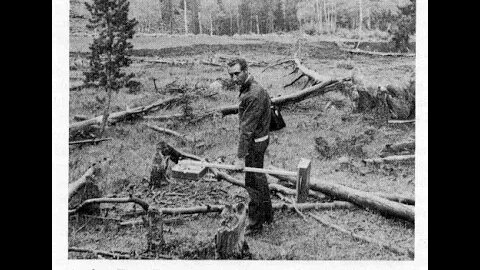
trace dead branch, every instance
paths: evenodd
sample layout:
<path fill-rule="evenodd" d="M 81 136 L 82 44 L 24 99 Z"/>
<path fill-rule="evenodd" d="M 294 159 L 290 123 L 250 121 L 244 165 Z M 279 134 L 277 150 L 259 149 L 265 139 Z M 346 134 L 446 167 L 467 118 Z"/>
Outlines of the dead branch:
<path fill-rule="evenodd" d="M 98 255 L 110 257 L 117 259 L 134 259 L 132 258 L 138 259 L 151 259 L 151 257 L 145 256 L 132 256 L 125 254 L 128 252 L 121 252 L 123 253 L 115 252 L 110 252 L 106 251 L 89 249 L 83 248 L 73 247 L 69 247 L 68 250 L 70 252 L 89 253 L 93 253 L 94 255 Z M 176 257 L 168 256 L 167 255 L 155 254 L 154 258 L 169 259 L 176 259 Z"/>
<path fill-rule="evenodd" d="M 95 144 L 104 141 L 112 140 L 112 138 L 102 138 L 100 139 L 83 140 L 77 141 L 73 141 L 69 142 L 69 145 L 90 144 Z"/>
<path fill-rule="evenodd" d="M 366 164 L 372 164 L 391 163 L 399 162 L 414 161 L 415 159 L 415 155 L 398 155 L 396 156 L 391 156 L 383 158 L 363 159 L 362 162 L 364 162 Z"/>
<path fill-rule="evenodd" d="M 208 65 L 218 67 L 222 67 L 222 65 L 218 63 L 210 62 L 202 60 L 202 61 L 199 62 L 204 65 Z"/>
<path fill-rule="evenodd" d="M 193 214 L 210 213 L 218 212 L 216 213 L 221 213 L 225 206 L 223 205 L 206 205 L 204 206 L 198 206 L 182 208 L 159 208 L 158 210 L 162 212 L 163 214 L 168 215 Z M 303 210 L 322 210 L 345 209 L 353 209 L 358 208 L 353 204 L 348 202 L 340 201 L 333 201 L 335 202 L 323 203 L 302 203 L 296 204 L 297 208 Z M 271 205 L 274 210 L 291 210 L 294 208 L 289 204 L 283 203 L 276 203 Z"/>
<path fill-rule="evenodd" d="M 337 225 L 333 224 L 330 223 L 317 216 L 310 213 L 307 214 L 322 224 L 328 227 L 332 228 L 349 235 L 354 238 L 370 243 L 375 244 L 383 248 L 385 248 L 398 254 L 403 255 L 407 255 L 412 258 L 414 257 L 414 253 L 412 250 L 408 249 L 404 249 L 396 247 L 390 244 L 385 243 L 369 237 L 359 235 L 353 232 L 347 230 Z"/>
<path fill-rule="evenodd" d="M 132 257 L 131 256 L 124 254 L 122 254 L 111 252 L 106 251 L 89 249 L 73 247 L 68 247 L 68 252 L 90 253 L 92 253 L 97 256 L 99 255 L 104 256 L 111 257 L 115 259 L 129 259 Z"/>
<path fill-rule="evenodd" d="M 148 113 L 162 106 L 165 106 L 172 103 L 180 100 L 180 97 L 174 97 L 172 98 L 159 100 L 149 105 L 136 107 L 125 111 L 116 112 L 109 114 L 108 121 L 110 124 L 118 122 L 123 120 L 131 116 Z M 97 124 L 101 124 L 102 122 L 103 115 L 101 115 L 88 120 L 72 123 L 69 128 L 69 131 L 72 132 L 77 131 L 89 126 Z"/>
<path fill-rule="evenodd" d="M 296 195 L 297 193 L 298 192 L 294 189 L 291 189 L 282 185 L 274 183 L 271 183 L 267 186 L 269 186 L 269 189 L 286 195 Z M 309 190 L 309 196 L 313 197 L 320 200 L 324 200 L 328 197 L 326 196 L 318 193 L 312 190 Z"/>
<path fill-rule="evenodd" d="M 400 218 L 409 221 L 414 222 L 415 218 L 414 208 L 412 206 L 394 202 L 371 193 L 336 184 L 318 180 L 312 178 L 310 181 L 310 189 L 321 192 L 332 197 L 350 202 L 365 208 L 376 210 L 383 214 Z M 272 175 L 276 178 L 296 184 L 297 179 L 291 177 Z M 274 166 L 270 166 L 271 168 L 275 168 Z"/>
<path fill-rule="evenodd" d="M 391 124 L 398 124 L 411 123 L 415 123 L 415 120 L 388 120 L 388 123 Z"/>
<path fill-rule="evenodd" d="M 340 50 L 350 53 L 355 54 L 360 54 L 376 56 L 384 56 L 403 57 L 414 57 L 417 55 L 413 53 L 401 53 L 383 52 L 367 51 L 358 49 L 354 49 L 340 48 Z"/>
<path fill-rule="evenodd" d="M 144 211 L 148 211 L 149 207 L 148 203 L 138 198 L 132 197 L 127 197 L 125 198 L 95 198 L 87 200 L 83 202 L 78 206 L 74 209 L 68 211 L 69 215 L 74 214 L 87 205 L 91 204 L 108 203 L 134 203 L 138 204 L 142 207 Z"/>
<path fill-rule="evenodd" d="M 136 219 L 134 220 L 130 220 L 119 223 L 120 226 L 129 226 L 144 225 L 144 219 Z M 184 221 L 183 220 L 183 219 L 179 217 L 174 217 L 176 218 L 162 219 L 163 226 L 164 225 L 166 225 L 177 224 Z"/>
<path fill-rule="evenodd" d="M 382 149 L 380 157 L 384 157 L 392 155 L 405 154 L 405 153 L 410 154 L 414 153 L 415 151 L 415 143 L 414 141 L 410 141 L 408 142 L 401 142 L 392 144 L 388 144 Z"/>
<path fill-rule="evenodd" d="M 178 138 L 186 142 L 193 143 L 196 141 L 191 137 L 174 131 L 169 129 L 160 127 L 150 124 L 147 123 L 146 126 L 153 130 L 167 134 Z"/>
<path fill-rule="evenodd" d="M 295 57 L 295 58 L 283 61 L 279 63 L 274 64 L 266 68 L 261 72 L 263 72 L 267 69 L 278 65 L 287 64 L 293 66 L 293 71 L 289 74 L 299 73 L 299 76 L 291 82 L 285 85 L 284 88 L 292 85 L 299 80 L 304 77 L 307 77 L 307 81 L 304 86 L 303 88 L 304 88 L 310 83 L 314 86 L 322 82 L 330 81 L 331 79 L 325 76 L 323 76 L 313 70 L 310 69 L 303 65 L 299 59 Z"/>

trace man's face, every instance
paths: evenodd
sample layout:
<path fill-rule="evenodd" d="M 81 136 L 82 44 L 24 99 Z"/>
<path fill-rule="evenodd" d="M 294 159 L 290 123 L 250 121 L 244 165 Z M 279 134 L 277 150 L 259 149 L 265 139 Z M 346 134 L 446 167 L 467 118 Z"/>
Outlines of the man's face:
<path fill-rule="evenodd" d="M 238 85 L 242 85 L 246 80 L 248 76 L 247 72 L 244 69 L 242 72 L 240 64 L 235 64 L 235 65 L 228 68 L 228 72 L 233 82 Z"/>

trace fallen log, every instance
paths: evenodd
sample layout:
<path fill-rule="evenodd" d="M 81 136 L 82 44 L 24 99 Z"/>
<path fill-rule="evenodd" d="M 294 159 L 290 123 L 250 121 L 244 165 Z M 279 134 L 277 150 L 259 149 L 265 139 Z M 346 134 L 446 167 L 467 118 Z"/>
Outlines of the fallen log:
<path fill-rule="evenodd" d="M 388 120 L 388 123 L 391 124 L 398 124 L 411 123 L 415 123 L 415 120 Z"/>
<path fill-rule="evenodd" d="M 309 213 L 308 214 L 308 215 L 317 221 L 326 226 L 332 228 L 341 232 L 349 235 L 354 238 L 370 243 L 374 244 L 387 249 L 401 255 L 407 255 L 412 258 L 414 257 L 414 253 L 412 250 L 399 248 L 387 243 L 385 243 L 369 237 L 359 235 L 353 232 L 347 230 L 337 225 L 333 224 L 332 224 L 313 214 Z"/>
<path fill-rule="evenodd" d="M 272 105 L 276 105 L 280 107 L 299 102 L 309 98 L 323 94 L 335 90 L 337 86 L 346 81 L 352 80 L 350 78 L 344 78 L 339 80 L 335 79 L 330 79 L 326 81 L 289 95 L 282 96 L 271 99 Z M 226 106 L 223 106 L 204 113 L 197 117 L 202 118 L 207 117 L 219 113 L 223 116 L 225 116 L 238 113 L 238 105 L 230 105 Z M 185 116 L 182 114 L 172 114 L 174 115 L 160 116 L 145 116 L 144 119 L 157 120 L 167 120 L 177 118 L 181 118 Z"/>
<path fill-rule="evenodd" d="M 130 255 L 122 254 L 111 252 L 101 250 L 97 250 L 82 248 L 73 247 L 68 247 L 68 252 L 90 253 L 92 253 L 97 256 L 99 255 L 102 256 L 111 257 L 115 259 L 130 259 L 131 257 Z"/>
<path fill-rule="evenodd" d="M 390 156 L 382 158 L 363 159 L 362 162 L 365 164 L 373 164 L 390 163 L 401 162 L 414 161 L 415 159 L 415 155 L 399 155 L 395 156 Z"/>
<path fill-rule="evenodd" d="M 373 194 L 391 201 L 397 202 L 409 205 L 415 205 L 415 198 L 410 196 L 402 195 L 391 194 L 379 192 L 373 192 Z M 280 192 L 287 195 L 296 195 L 296 190 L 285 187 L 282 185 L 272 183 L 268 186 L 273 190 Z M 328 197 L 321 193 L 313 191 L 311 188 L 308 195 L 322 200 Z M 291 180 L 286 177 L 282 177 L 281 175 L 276 175 L 275 177 L 283 181 L 293 184 L 296 183 L 288 181 Z M 273 166 L 269 167 L 277 168 Z"/>
<path fill-rule="evenodd" d="M 375 210 L 385 215 L 396 217 L 409 221 L 414 222 L 415 218 L 414 208 L 411 206 L 395 202 L 389 200 L 368 192 L 358 190 L 337 184 L 311 179 L 310 184 L 310 189 L 321 192 L 334 198 L 350 202 L 365 208 Z M 271 175 L 279 179 L 288 181 L 296 185 L 297 179 L 291 178 L 291 177 Z"/>
<path fill-rule="evenodd" d="M 390 194 L 379 192 L 375 192 L 374 194 L 380 197 L 385 198 L 391 201 L 397 202 L 409 205 L 415 205 L 415 199 L 416 198 L 403 195 Z"/>
<path fill-rule="evenodd" d="M 69 210 L 68 214 L 74 214 L 76 213 L 84 207 L 91 204 L 110 203 L 135 203 L 140 205 L 146 213 L 148 211 L 149 207 L 148 203 L 138 198 L 132 197 L 127 197 L 125 198 L 97 198 L 89 199 L 83 202 L 74 209 L 70 210 Z"/>
<path fill-rule="evenodd" d="M 182 208 L 159 208 L 157 209 L 166 215 L 196 214 L 213 213 L 221 213 L 224 209 L 225 205 L 206 205 L 204 206 L 198 206 Z M 296 204 L 297 208 L 301 210 L 322 210 L 345 209 L 354 209 L 358 207 L 353 204 L 348 202 L 340 201 L 333 201 L 335 202 L 321 203 L 302 203 Z M 274 203 L 271 207 L 275 210 L 293 210 L 294 208 L 290 204 L 284 203 Z"/>
<path fill-rule="evenodd" d="M 143 225 L 145 224 L 145 220 L 141 218 L 139 219 L 124 221 L 120 222 L 119 225 L 120 226 L 130 226 Z M 162 220 L 163 225 L 174 225 L 183 224 L 184 222 L 184 220 L 182 218 L 176 217 L 175 218 L 163 219 Z"/>
<path fill-rule="evenodd" d="M 394 155 L 404 153 L 413 154 L 415 151 L 415 143 L 414 141 L 411 141 L 407 142 L 401 142 L 393 144 L 388 144 L 382 149 L 380 157 L 385 157 L 390 155 Z"/>
<path fill-rule="evenodd" d="M 146 106 L 142 106 L 136 107 L 125 111 L 115 112 L 108 115 L 108 121 L 110 124 L 118 122 L 123 120 L 130 116 L 149 113 L 152 110 L 162 106 L 166 106 L 181 99 L 180 97 L 172 97 L 174 98 L 163 99 Z M 101 115 L 90 119 L 70 124 L 69 129 L 70 133 L 71 132 L 77 131 L 89 126 L 102 123 L 103 115 Z"/>
<path fill-rule="evenodd" d="M 170 135 L 171 135 L 180 139 L 185 142 L 190 143 L 195 143 L 195 142 L 194 138 L 191 137 L 177 132 L 169 129 L 160 127 L 150 124 L 147 123 L 146 126 L 153 130 Z"/>
<path fill-rule="evenodd" d="M 105 158 L 102 161 L 95 163 L 91 166 L 88 169 L 79 179 L 68 184 L 68 200 L 71 200 L 74 195 L 85 185 L 89 182 L 92 182 L 94 176 L 99 174 L 101 170 L 101 166 L 102 166 L 109 161 L 109 160 Z"/>
<path fill-rule="evenodd" d="M 99 142 L 105 141 L 112 140 L 112 138 L 102 138 L 100 139 L 93 139 L 87 140 L 73 141 L 69 142 L 69 145 L 73 145 L 86 144 L 95 144 Z"/>
<path fill-rule="evenodd" d="M 266 68 L 261 72 L 263 72 L 269 68 L 277 65 L 286 64 L 293 66 L 293 71 L 289 74 L 299 73 L 300 75 L 295 79 L 291 82 L 285 85 L 284 84 L 284 88 L 291 86 L 302 78 L 307 76 L 307 81 L 304 86 L 303 88 L 304 88 L 309 84 L 313 85 L 314 86 L 322 82 L 326 82 L 331 80 L 330 78 L 325 76 L 321 75 L 313 70 L 310 69 L 303 65 L 298 58 L 293 58 L 295 59 L 290 59 L 273 65 Z"/>
<path fill-rule="evenodd" d="M 68 190 L 69 188 L 68 197 L 69 201 L 71 198 L 80 188 L 81 187 L 86 184 L 86 182 L 90 180 L 91 177 L 93 177 L 95 168 L 95 166 L 92 166 L 77 180 L 73 182 L 69 183 L 69 185 Z"/>
<path fill-rule="evenodd" d="M 415 57 L 416 55 L 417 54 L 411 53 L 400 53 L 386 52 L 382 52 L 368 51 L 357 49 L 355 49 L 339 48 L 343 51 L 348 52 L 354 54 L 360 54 L 378 56 L 384 56 L 403 57 Z"/>
<path fill-rule="evenodd" d="M 346 209 L 355 209 L 359 208 L 356 205 L 349 202 L 343 201 L 332 201 L 334 202 L 320 203 L 295 203 L 294 205 L 290 203 L 276 203 L 272 205 L 272 208 L 276 210 L 295 210 L 296 207 L 299 210 L 323 210 Z"/>
<path fill-rule="evenodd" d="M 208 65 L 216 67 L 222 67 L 222 65 L 218 63 L 210 62 L 202 60 L 202 61 L 199 62 L 204 65 Z"/>
<path fill-rule="evenodd" d="M 273 183 L 269 183 L 269 189 L 286 195 L 292 195 L 296 196 L 297 192 L 295 189 L 292 189 L 279 184 Z M 308 195 L 315 198 L 320 200 L 324 200 L 327 199 L 327 196 L 318 193 L 312 190 L 309 190 L 309 194 Z"/>
<path fill-rule="evenodd" d="M 130 252 L 111 252 L 107 251 L 90 249 L 74 247 L 69 247 L 68 252 L 90 253 L 92 253 L 95 255 L 98 255 L 115 258 L 116 259 L 151 259 L 151 257 L 145 256 L 132 256 L 125 254 Z M 170 256 L 159 254 L 155 254 L 155 258 L 166 259 L 176 259 L 178 258 Z"/>

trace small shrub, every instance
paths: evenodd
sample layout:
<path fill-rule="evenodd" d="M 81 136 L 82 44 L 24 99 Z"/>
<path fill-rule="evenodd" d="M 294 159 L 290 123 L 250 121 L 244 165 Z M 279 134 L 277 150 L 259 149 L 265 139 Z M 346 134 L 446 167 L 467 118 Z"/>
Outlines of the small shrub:
<path fill-rule="evenodd" d="M 125 86 L 128 88 L 128 93 L 132 94 L 136 94 L 140 92 L 143 88 L 143 84 L 138 81 L 133 80 L 129 80 L 126 84 Z"/>
<path fill-rule="evenodd" d="M 348 69 L 346 70 L 351 70 L 355 67 L 353 62 L 350 60 L 346 60 L 348 61 L 339 61 L 341 62 L 337 63 L 337 66 L 335 67 L 339 68 Z"/>

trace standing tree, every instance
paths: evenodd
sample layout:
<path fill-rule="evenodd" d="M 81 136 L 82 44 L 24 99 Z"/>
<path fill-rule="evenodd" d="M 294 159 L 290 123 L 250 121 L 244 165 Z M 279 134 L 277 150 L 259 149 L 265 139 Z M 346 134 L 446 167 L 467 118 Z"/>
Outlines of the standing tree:
<path fill-rule="evenodd" d="M 409 40 L 410 36 L 416 32 L 416 0 L 410 0 L 410 3 L 403 7 L 399 7 L 400 13 L 397 20 L 396 26 L 393 31 L 393 35 L 392 40 L 396 48 L 402 51 L 408 51 Z"/>
<path fill-rule="evenodd" d="M 111 101 L 112 91 L 117 91 L 126 84 L 132 76 L 121 71 L 121 68 L 130 65 L 131 61 L 128 56 L 134 46 L 127 40 L 132 38 L 135 32 L 134 28 L 137 23 L 136 19 L 128 19 L 129 3 L 127 0 L 93 0 L 93 4 L 85 3 L 87 9 L 91 15 L 87 28 L 96 31 L 96 35 L 93 42 L 90 46 L 91 54 L 89 55 L 90 65 L 89 71 L 84 72 L 86 83 L 94 83 L 107 91 L 107 102 L 104 109 L 102 124 L 99 137 L 102 137 L 107 123 Z"/>

